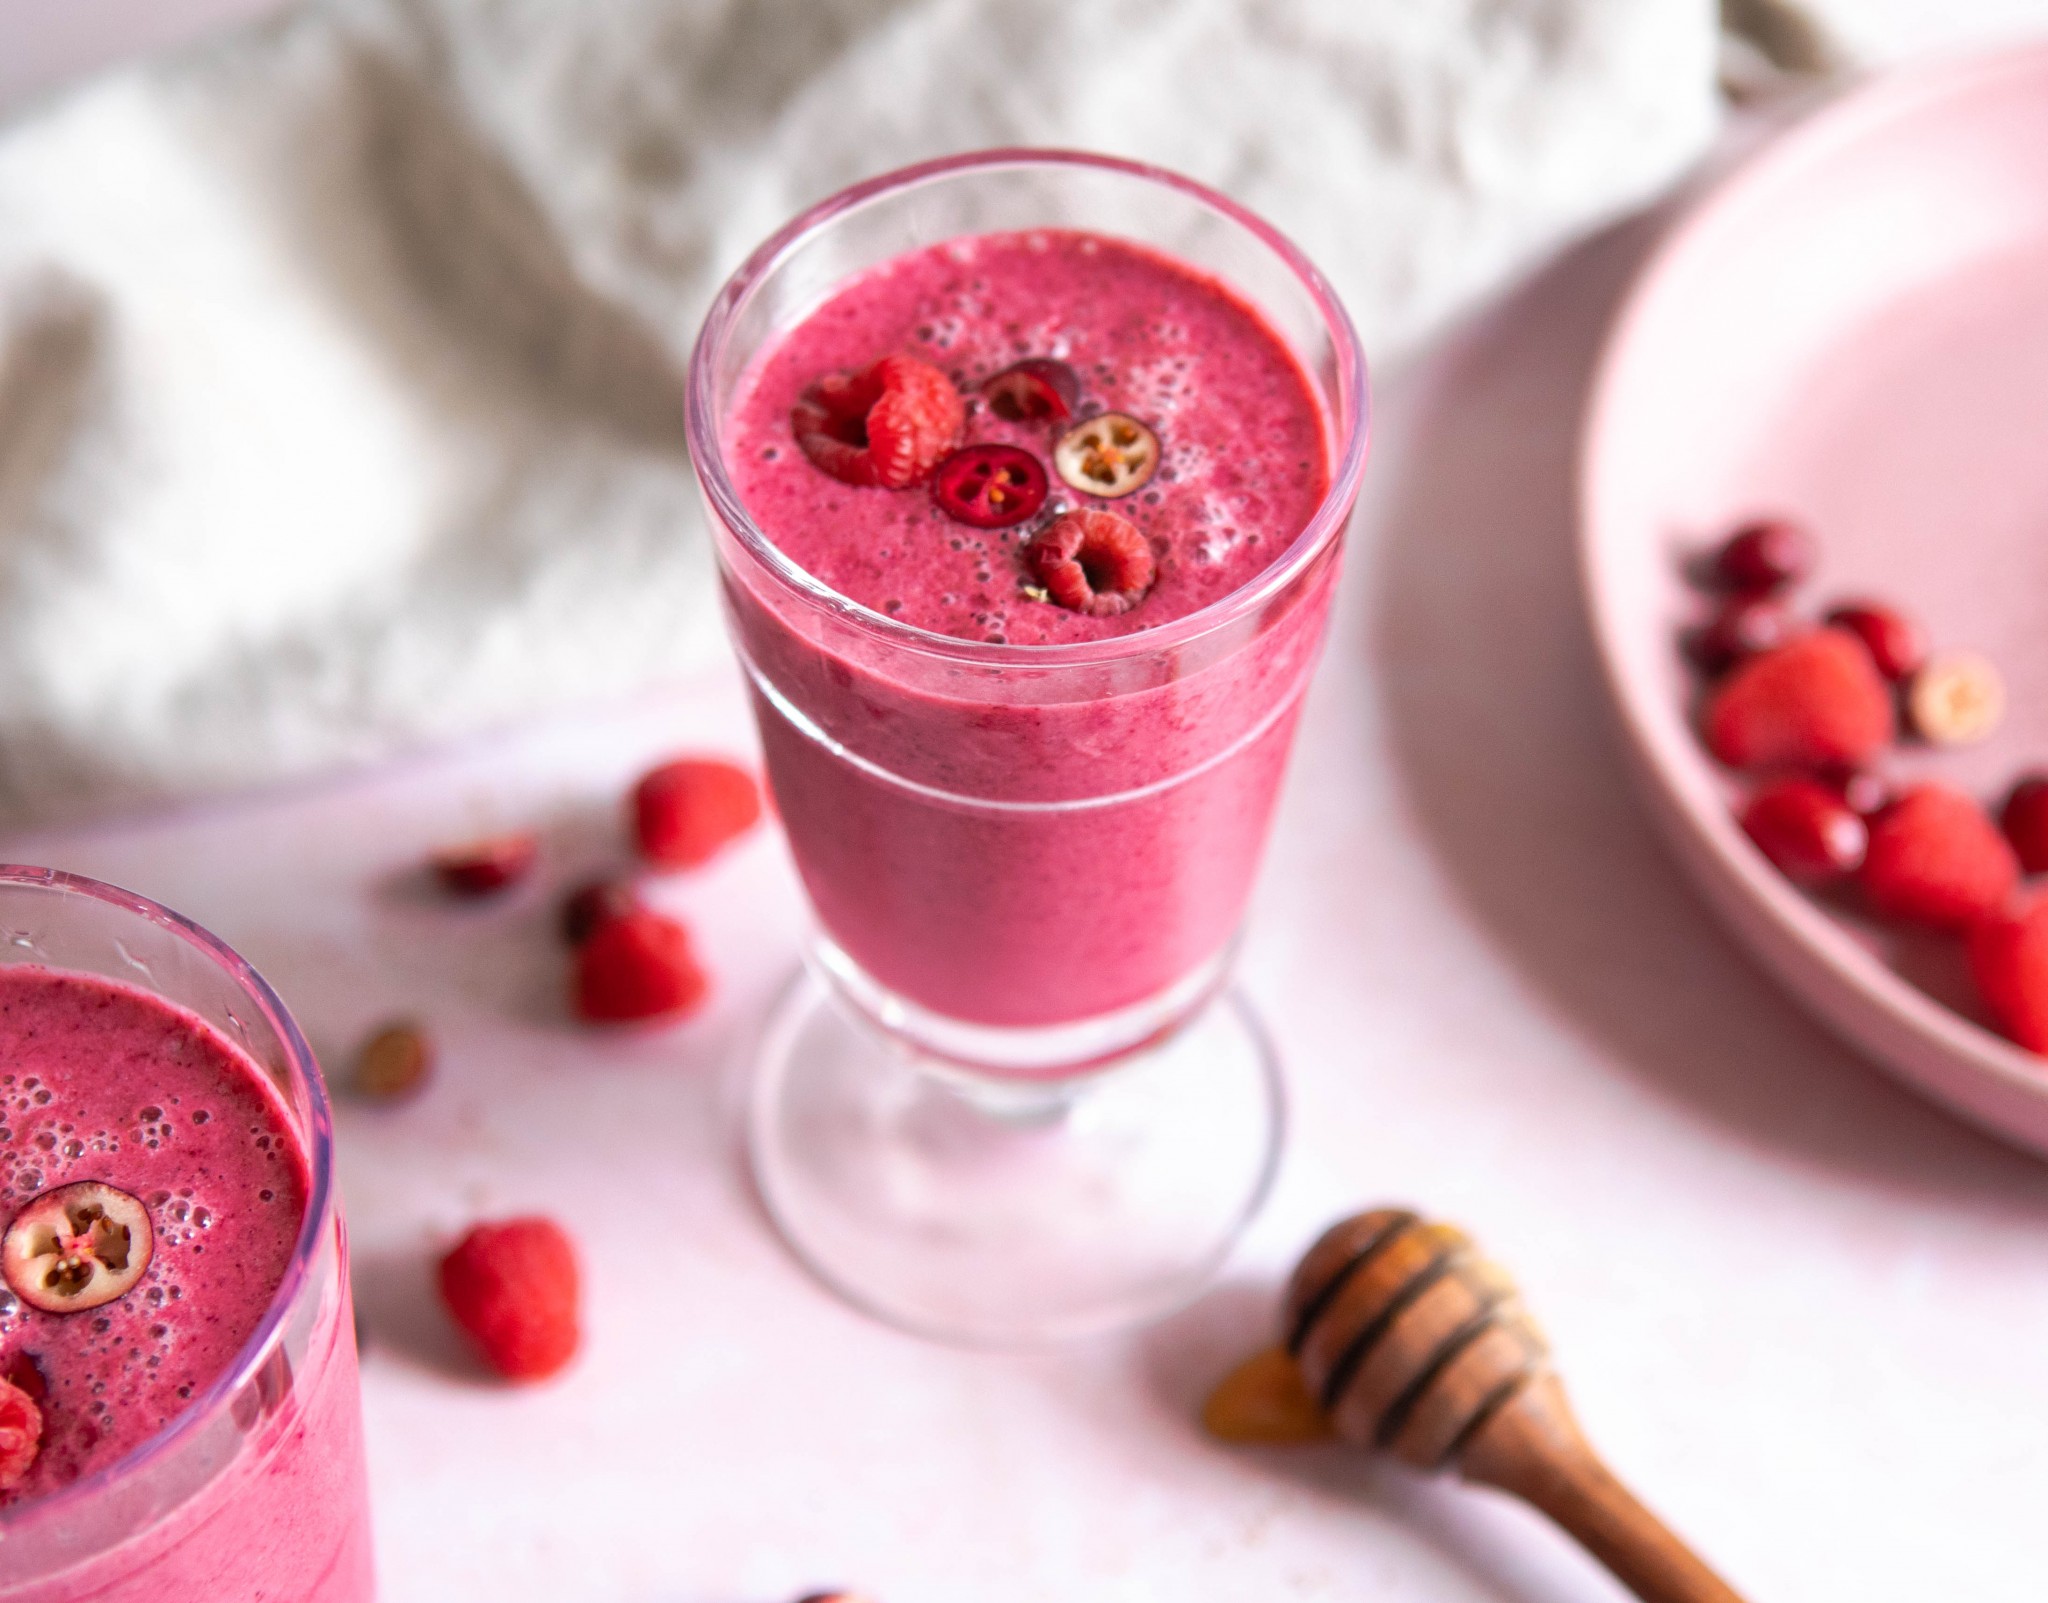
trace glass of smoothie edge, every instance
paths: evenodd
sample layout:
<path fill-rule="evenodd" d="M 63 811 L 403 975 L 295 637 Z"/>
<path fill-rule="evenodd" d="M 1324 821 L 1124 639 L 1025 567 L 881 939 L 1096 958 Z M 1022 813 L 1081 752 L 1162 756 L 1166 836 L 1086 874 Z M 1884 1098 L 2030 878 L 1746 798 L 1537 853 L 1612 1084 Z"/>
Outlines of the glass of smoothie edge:
<path fill-rule="evenodd" d="M 38 1312 L 8 1289 L 0 1301 L 0 1374 L 43 1389 L 44 1451 L 66 1453 L 66 1468 L 0 1493 L 0 1598 L 12 1603 L 214 1603 L 271 1597 L 301 1603 L 368 1603 L 374 1594 L 363 1440 L 345 1234 L 335 1194 L 329 1107 L 314 1056 L 274 990 L 216 937 L 144 897 L 67 872 L 0 865 L 0 989 L 19 1035 L 0 1067 L 0 1213 L 10 1225 L 51 1186 L 84 1180 L 151 1182 L 152 1270 L 97 1311 Z M 142 1298 L 164 1336 L 151 1377 L 174 1369 L 194 1325 L 232 1308 L 254 1327 L 221 1369 L 184 1398 L 125 1387 L 147 1362 L 95 1349 L 91 1322 L 106 1317 L 116 1339 L 143 1339 Z M 106 1129 L 107 1081 L 141 1038 L 161 1060 L 155 1083 L 118 1088 L 131 1122 Z M 106 1367 L 104 1432 L 80 1428 L 91 1388 L 65 1382 L 69 1362 Z M 69 1093 L 97 1123 L 48 1148 L 38 1140 Z M 297 1223 L 254 1214 L 293 1200 L 258 1177 L 297 1175 L 305 1201 Z M 277 1274 L 219 1257 L 261 1239 L 283 1268 Z M 192 1188 L 164 1184 L 167 1165 L 189 1152 L 207 1155 Z M 227 1141 L 214 1112 L 251 1114 L 246 1147 Z M 211 1073 L 198 1108 L 184 1066 L 196 1062 Z M 245 1233 L 215 1215 L 225 1205 L 253 1210 Z M 66 1060 L 92 1067 L 96 1090 L 66 1079 Z M 33 1038 L 20 1021 L 45 1005 Z M 95 1007 L 115 1022 L 93 1029 Z"/>
<path fill-rule="evenodd" d="M 1081 152 L 998 150 L 943 159 L 863 182 L 811 208 L 762 245 L 721 290 L 696 341 L 688 384 L 688 441 L 712 518 L 729 631 L 749 683 L 771 788 L 816 919 L 805 965 L 766 1023 L 748 1101 L 748 1151 L 763 1204 L 802 1262 L 852 1303 L 905 1329 L 966 1344 L 1026 1345 L 1094 1334 L 1163 1316 L 1202 1290 L 1262 1201 L 1277 1167 L 1285 1119 L 1281 1080 L 1266 1032 L 1230 977 L 1235 942 L 1322 632 L 1367 449 L 1366 367 L 1350 321 L 1322 275 L 1277 231 L 1221 195 L 1167 171 Z M 969 441 L 992 431 L 1052 467 L 1059 430 L 1106 410 L 1140 418 L 1158 437 L 1150 491 L 1111 499 L 1077 492 L 1053 474 L 1040 516 L 1012 529 L 949 525 L 927 482 L 896 490 L 839 484 L 798 449 L 790 404 L 820 379 L 897 353 L 952 371 Z M 1152 588 L 1122 615 L 1100 620 L 1052 605 L 1024 548 L 1053 516 L 1083 508 L 1116 512 L 1141 530 L 1157 556 Z M 1036 358 L 1063 362 L 1079 389 L 1046 426 L 998 421 L 985 375 Z M 938 592 L 957 548 L 972 569 Z"/>

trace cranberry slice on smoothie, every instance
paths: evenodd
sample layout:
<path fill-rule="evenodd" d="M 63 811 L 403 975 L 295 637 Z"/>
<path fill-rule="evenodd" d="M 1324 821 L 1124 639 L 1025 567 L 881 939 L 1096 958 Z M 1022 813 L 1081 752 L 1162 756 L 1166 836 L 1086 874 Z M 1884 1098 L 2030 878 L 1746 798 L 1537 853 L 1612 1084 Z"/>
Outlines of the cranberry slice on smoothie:
<path fill-rule="evenodd" d="M 1037 513 L 1046 500 L 1050 483 L 1045 468 L 1030 452 L 1014 446 L 993 443 L 968 446 L 941 461 L 932 479 L 932 498 L 951 519 L 977 528 L 1000 528 L 1022 523 Z"/>

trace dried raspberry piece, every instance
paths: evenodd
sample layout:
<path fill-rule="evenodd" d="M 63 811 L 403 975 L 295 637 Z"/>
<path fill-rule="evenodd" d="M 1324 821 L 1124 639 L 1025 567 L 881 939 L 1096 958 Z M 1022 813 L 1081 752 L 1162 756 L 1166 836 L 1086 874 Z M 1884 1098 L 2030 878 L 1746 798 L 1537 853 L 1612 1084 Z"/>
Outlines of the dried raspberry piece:
<path fill-rule="evenodd" d="M 1717 687 L 1706 708 L 1703 731 L 1710 751 L 1728 766 L 1745 769 L 1794 768 L 1821 769 L 1862 764 L 1891 742 L 1896 730 L 1891 694 L 1860 640 L 1844 630 L 1828 626 L 1742 663 Z"/>
<path fill-rule="evenodd" d="M 1925 634 L 1918 624 L 1893 608 L 1876 601 L 1860 600 L 1840 604 L 1826 613 L 1826 623 L 1854 632 L 1863 642 L 1880 672 L 1889 681 L 1898 682 L 1915 672 L 1926 656 Z"/>
<path fill-rule="evenodd" d="M 1738 592 L 1755 594 L 1775 590 L 1803 579 L 1813 568 L 1817 555 L 1816 543 L 1807 529 L 1785 517 L 1757 519 L 1738 528 L 1723 544 L 1714 558 L 1714 575 L 1721 584 Z"/>
<path fill-rule="evenodd" d="M 429 862 L 433 872 L 443 889 L 456 896 L 474 899 L 499 893 L 522 880 L 532 871 L 538 855 L 538 838 L 531 832 L 508 832 L 436 851 Z"/>
<path fill-rule="evenodd" d="M 2028 774 L 2019 780 L 2008 795 L 2001 811 L 2001 823 L 2024 871 L 2030 874 L 2048 872 L 2048 774 Z"/>
<path fill-rule="evenodd" d="M 1074 369 L 1065 362 L 1050 358 L 1026 358 L 985 381 L 981 389 L 995 415 L 1007 421 L 1062 423 L 1072 416 L 1080 401 L 1080 380 Z"/>
<path fill-rule="evenodd" d="M 379 1028 L 362 1045 L 356 1059 L 355 1086 L 363 1096 L 380 1101 L 398 1100 L 417 1093 L 431 1076 L 436 1056 L 432 1039 L 422 1027 L 409 1021 L 397 1021 Z"/>
<path fill-rule="evenodd" d="M 578 1016 L 590 1022 L 616 1023 L 685 1016 L 694 1011 L 708 993 L 709 980 L 695 960 L 687 927 L 672 919 L 642 907 L 597 926 L 576 951 L 573 979 L 573 1004 Z"/>
<path fill-rule="evenodd" d="M 2048 897 L 2037 896 L 2016 910 L 1981 920 L 1972 927 L 1968 942 L 1968 958 L 1974 981 L 2000 1028 L 2014 1041 L 2033 1052 L 2048 1054 Z"/>
<path fill-rule="evenodd" d="M 1914 734 L 1934 745 L 1972 744 L 1989 736 L 2002 719 L 2006 700 L 2003 681 L 1994 665 L 1979 653 L 1960 651 L 1929 658 L 1911 677 L 1905 692 L 1907 719 Z"/>
<path fill-rule="evenodd" d="M 1158 467 L 1161 453 L 1158 438 L 1148 426 L 1126 414 L 1106 411 L 1073 426 L 1054 444 L 1054 467 L 1064 482 L 1079 492 L 1106 499 L 1126 497 L 1146 485 Z"/>
<path fill-rule="evenodd" d="M 1929 783 L 1911 788 L 1869 823 L 1869 843 L 1859 879 L 1872 910 L 1882 917 L 1947 930 L 1961 930 L 1977 919 L 1997 912 L 2011 895 L 2019 879 L 2019 864 L 2004 837 L 1972 797 L 1944 785 Z"/>
<path fill-rule="evenodd" d="M 856 373 L 827 375 L 807 388 L 792 411 L 791 427 L 799 445 L 813 465 L 848 484 L 898 489 L 920 483 L 956 441 L 964 420 L 965 405 L 949 376 L 930 364 L 909 355 L 890 355 Z"/>
<path fill-rule="evenodd" d="M 628 879 L 602 878 L 585 882 L 570 893 L 561 904 L 558 927 L 562 940 L 571 947 L 579 946 L 601 925 L 638 909 L 642 904 L 637 886 Z"/>
<path fill-rule="evenodd" d="M 6 1380 L 0 1380 L 0 1492 L 16 1487 L 25 1478 L 38 1456 L 43 1430 L 43 1416 L 37 1401 L 23 1389 Z"/>
<path fill-rule="evenodd" d="M 1814 887 L 1853 873 L 1864 861 L 1869 836 L 1865 821 L 1832 790 L 1812 779 L 1793 778 L 1762 787 L 1742 810 L 1741 823 L 1746 833 L 1777 868 L 1796 883 Z"/>
<path fill-rule="evenodd" d="M 131 1194 L 99 1181 L 77 1181 L 45 1191 L 23 1205 L 0 1240 L 0 1270 L 10 1288 L 28 1305 L 53 1314 L 75 1313 L 98 1307 L 124 1296 L 140 1281 L 153 1255 L 154 1236 L 147 1208 Z"/>
<path fill-rule="evenodd" d="M 1032 538 L 1024 550 L 1025 561 L 1053 601 L 1071 610 L 1099 618 L 1124 613 L 1143 601 L 1155 578 L 1155 561 L 1149 544 L 1130 521 L 1107 511 L 1088 509 L 1065 513 Z"/>
<path fill-rule="evenodd" d="M 632 829 L 639 851 L 651 862 L 665 868 L 698 867 L 755 824 L 761 816 L 761 796 L 755 781 L 746 770 L 722 760 L 689 758 L 670 761 L 650 770 L 636 783 L 631 796 Z"/>
<path fill-rule="evenodd" d="M 934 502 L 952 519 L 979 528 L 1009 527 L 1034 516 L 1043 505 L 1050 485 L 1045 468 L 1029 451 L 1003 444 L 981 444 L 964 448 L 943 459 L 933 475 L 931 491 Z"/>
<path fill-rule="evenodd" d="M 1740 596 L 1731 598 L 1708 624 L 1692 632 L 1686 639 L 1687 652 L 1701 669 L 1710 674 L 1722 673 L 1735 664 L 1790 641 L 1805 627 L 1783 603 L 1770 596 Z"/>
<path fill-rule="evenodd" d="M 438 1280 L 441 1297 L 458 1326 L 472 1339 L 488 1364 L 502 1376 L 519 1382 L 544 1379 L 564 1369 L 579 1347 L 579 1271 L 573 1243 L 559 1225 L 547 1217 L 531 1216 L 475 1225 L 439 1263 Z"/>

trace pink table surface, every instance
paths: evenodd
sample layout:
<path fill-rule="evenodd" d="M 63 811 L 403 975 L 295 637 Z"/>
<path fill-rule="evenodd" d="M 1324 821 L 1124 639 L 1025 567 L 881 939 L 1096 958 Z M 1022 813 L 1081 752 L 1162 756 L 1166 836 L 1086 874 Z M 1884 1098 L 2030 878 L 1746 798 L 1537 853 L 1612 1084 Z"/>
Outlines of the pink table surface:
<path fill-rule="evenodd" d="M 1314 1229 L 1354 1204 L 1402 1197 L 1465 1223 L 1521 1276 L 1596 1438 L 1618 1467 L 1757 1599 L 2038 1600 L 2048 1427 L 2048 1171 L 1914 1101 L 1808 1021 L 1722 935 L 1667 861 L 1628 788 L 1573 581 L 1570 477 L 1578 408 L 1596 338 L 1649 233 L 1640 223 L 1591 242 L 1389 385 L 1350 565 L 1246 944 L 1243 974 L 1285 1049 L 1297 1123 L 1277 1195 L 1217 1291 L 1159 1329 L 1046 1355 L 994 1356 L 935 1349 L 864 1321 L 821 1294 L 767 1233 L 735 1156 L 739 1056 L 794 956 L 802 905 L 772 834 L 669 892 L 700 930 L 719 990 L 702 1020 L 656 1039 L 600 1039 L 565 1021 L 547 891 L 614 851 L 616 794 L 642 763 L 673 748 L 745 749 L 751 740 L 734 674 L 394 771 L 125 825 L 0 838 L 0 852 L 113 878 L 187 910 L 243 949 L 282 989 L 331 1063 L 386 1014 L 429 1017 L 447 1052 L 437 1083 L 407 1109 L 342 1108 L 341 1160 L 369 1336 L 363 1382 L 388 1603 L 476 1597 L 650 1603 L 776 1603 L 817 1584 L 860 1584 L 888 1603 L 1045 1603 L 1045 1599 L 1595 1599 L 1621 1595 L 1540 1522 L 1498 1499 L 1326 1452 L 1228 1453 L 1191 1424 L 1206 1383 L 1267 1331 L 1274 1282 Z M 534 1206 L 583 1225 L 591 1285 L 588 1351 L 562 1384 L 515 1395 L 476 1377 L 427 1295 L 429 1254 L 470 1216 Z M 552 877 L 499 909 L 456 912 L 404 889 L 406 872 L 434 842 L 532 818 L 548 822 Z"/>

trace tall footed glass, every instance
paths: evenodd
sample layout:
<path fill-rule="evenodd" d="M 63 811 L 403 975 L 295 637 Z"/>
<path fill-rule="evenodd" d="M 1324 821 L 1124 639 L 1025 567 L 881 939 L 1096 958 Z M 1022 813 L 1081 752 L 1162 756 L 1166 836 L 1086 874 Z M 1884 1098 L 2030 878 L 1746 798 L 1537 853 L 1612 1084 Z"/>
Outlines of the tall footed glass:
<path fill-rule="evenodd" d="M 1320 640 L 1366 452 L 1366 376 L 1354 332 L 1326 282 L 1280 234 L 1220 196 L 1158 169 L 1072 152 L 997 151 L 947 159 L 873 180 L 825 201 L 766 243 L 727 284 L 702 329 L 689 376 L 689 440 L 715 526 L 730 633 L 749 680 L 773 792 L 817 922 L 808 962 L 766 1028 L 750 1100 L 749 1147 L 763 1201 L 802 1260 L 850 1300 L 904 1327 L 963 1342 L 1016 1343 L 1083 1335 L 1157 1316 L 1193 1296 L 1219 1266 L 1271 1183 L 1283 1131 L 1282 1089 L 1267 1037 L 1230 980 L 1231 955 Z M 1051 646 L 972 641 L 922 630 L 835 594 L 780 551 L 734 486 L 728 423 L 759 358 L 855 273 L 948 239 L 1031 230 L 1074 230 L 1132 241 L 1229 287 L 1293 353 L 1321 415 L 1330 472 L 1320 503 L 1276 559 L 1223 599 L 1147 630 Z"/>

